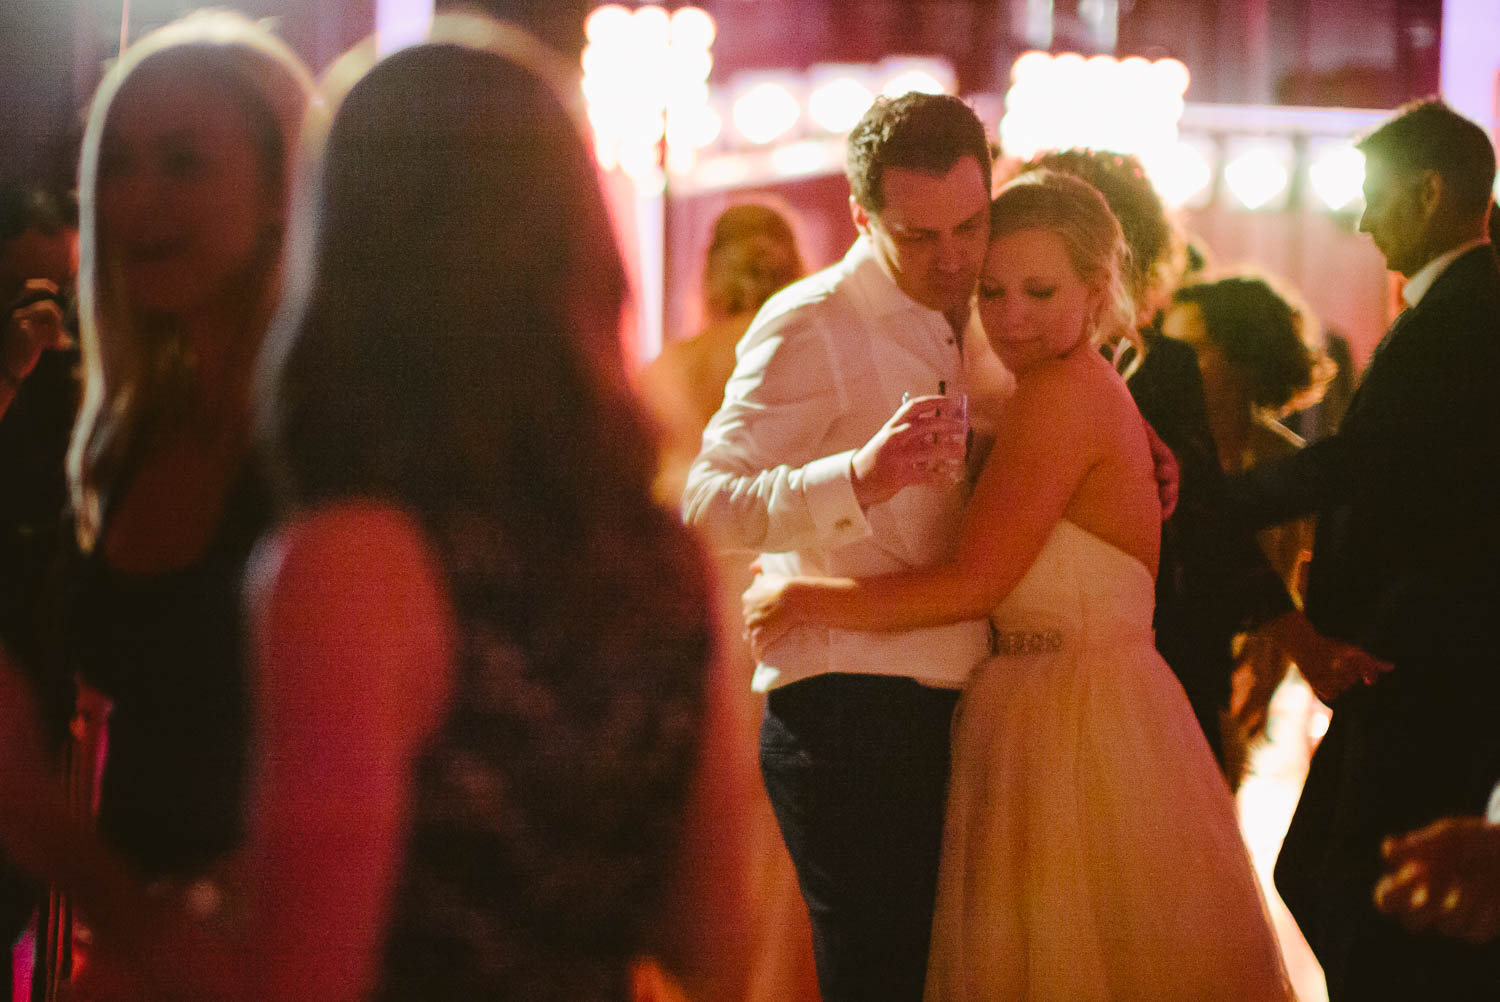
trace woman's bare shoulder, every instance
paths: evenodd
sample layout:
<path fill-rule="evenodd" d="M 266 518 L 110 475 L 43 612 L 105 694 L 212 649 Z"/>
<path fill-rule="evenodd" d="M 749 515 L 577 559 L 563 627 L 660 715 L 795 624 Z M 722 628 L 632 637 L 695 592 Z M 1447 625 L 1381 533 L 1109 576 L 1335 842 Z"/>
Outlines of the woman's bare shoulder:
<path fill-rule="evenodd" d="M 1005 408 L 1005 413 L 1024 422 L 1044 422 L 1054 436 L 1072 429 L 1082 433 L 1093 433 L 1101 420 L 1113 420 L 1118 414 L 1118 392 L 1123 391 L 1123 385 L 1106 360 L 1094 357 L 1092 352 L 1074 354 L 1036 367 L 1018 379 L 1015 392 Z"/>
<path fill-rule="evenodd" d="M 363 589 L 373 582 L 409 586 L 436 585 L 436 560 L 417 521 L 399 507 L 379 501 L 360 499 L 334 502 L 294 513 L 262 541 L 252 565 L 252 595 L 269 586 L 306 588 L 327 594 L 343 587 Z"/>
<path fill-rule="evenodd" d="M 419 523 L 400 508 L 374 500 L 339 501 L 294 514 L 262 542 L 251 562 L 247 591 L 261 668 L 272 682 L 282 666 L 299 675 L 299 684 L 317 684 L 311 673 L 357 671 L 373 690 L 403 689 L 431 707 L 442 701 L 450 674 L 454 626 L 440 566 Z M 332 677 L 329 684 L 347 690 Z"/>

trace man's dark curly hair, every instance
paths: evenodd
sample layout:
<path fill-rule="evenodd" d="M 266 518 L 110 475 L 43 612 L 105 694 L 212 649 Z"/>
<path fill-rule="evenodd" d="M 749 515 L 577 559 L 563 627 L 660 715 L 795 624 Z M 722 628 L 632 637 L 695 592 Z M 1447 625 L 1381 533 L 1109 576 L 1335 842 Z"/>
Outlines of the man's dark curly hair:
<path fill-rule="evenodd" d="M 1138 305 L 1151 285 L 1173 271 L 1180 249 L 1180 241 L 1159 196 L 1146 174 L 1140 161 L 1133 155 L 1079 148 L 1065 151 L 1052 151 L 1039 155 L 1023 167 L 1023 171 L 1046 169 L 1071 174 L 1087 182 L 1102 194 L 1121 226 L 1130 254 L 1128 286 Z"/>
<path fill-rule="evenodd" d="M 850 133 L 846 153 L 846 172 L 854 198 L 868 212 L 877 213 L 884 208 L 883 172 L 886 167 L 902 168 L 939 176 L 947 174 L 963 156 L 973 156 L 981 168 L 986 193 L 992 184 L 990 151 L 983 127 L 973 110 L 957 97 L 913 92 L 896 98 L 878 98 Z"/>

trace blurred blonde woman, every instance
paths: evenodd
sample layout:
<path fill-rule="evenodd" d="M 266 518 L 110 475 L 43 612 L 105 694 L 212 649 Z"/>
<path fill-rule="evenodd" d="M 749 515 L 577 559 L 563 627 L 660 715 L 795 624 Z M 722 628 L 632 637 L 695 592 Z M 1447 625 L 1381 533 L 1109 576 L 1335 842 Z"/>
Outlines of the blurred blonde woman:
<path fill-rule="evenodd" d="M 730 205 L 715 219 L 705 257 L 702 281 L 704 327 L 696 336 L 671 343 L 639 375 L 638 386 L 662 429 L 662 466 L 658 495 L 673 504 L 679 503 L 687 472 L 700 447 L 701 433 L 723 399 L 724 387 L 734 369 L 735 348 L 764 301 L 806 273 L 789 211 L 763 199 Z"/>
<path fill-rule="evenodd" d="M 705 325 L 697 335 L 671 344 L 637 376 L 637 384 L 659 427 L 661 465 L 655 491 L 663 503 L 679 506 L 688 470 L 700 450 L 703 430 L 723 400 L 725 386 L 735 367 L 736 347 L 767 298 L 805 274 L 792 209 L 769 195 L 727 206 L 714 220 L 705 254 L 701 288 Z M 752 925 L 743 932 L 752 953 L 751 984 L 745 1002 L 797 1002 L 819 998 L 809 924 L 794 871 L 760 782 L 752 778 L 754 808 L 749 823 L 752 858 L 751 880 L 758 908 Z M 720 648 L 728 669 L 747 679 L 755 669 L 738 628 L 739 595 L 751 581 L 749 567 L 756 554 L 742 549 L 716 549 L 713 554 L 721 625 Z M 758 734 L 765 700 L 744 689 L 739 699 L 741 737 L 739 743 L 748 771 L 758 770 Z"/>
<path fill-rule="evenodd" d="M 314 90 L 307 70 L 286 46 L 240 15 L 216 12 L 193 15 L 139 39 L 106 74 L 91 104 L 83 144 L 80 179 L 80 322 L 85 391 L 67 462 L 79 551 L 65 570 L 60 672 L 77 673 L 87 685 L 79 701 L 87 710 L 103 695 L 114 705 L 97 815 L 102 842 L 124 871 L 167 890 L 206 880 L 243 839 L 248 723 L 241 584 L 249 552 L 269 512 L 250 460 L 250 388 L 253 365 L 278 295 L 292 155 Z M 16 855 L 82 898 L 108 889 L 80 878 L 103 849 L 80 829 L 71 836 L 13 845 Z M 101 929 L 131 918 L 104 905 L 87 913 Z M 82 755 L 78 778 L 90 780 L 89 755 Z"/>
<path fill-rule="evenodd" d="M 107 74 L 94 99 L 85 136 L 81 172 L 80 321 L 86 390 L 67 462 L 81 555 L 70 575 L 66 638 L 68 665 L 114 703 L 98 820 L 106 841 L 149 877 L 195 877 L 240 843 L 247 729 L 240 587 L 246 559 L 270 512 L 250 460 L 250 388 L 254 362 L 280 290 L 280 263 L 292 158 L 313 88 L 305 68 L 282 43 L 237 14 L 198 13 L 144 37 Z"/>

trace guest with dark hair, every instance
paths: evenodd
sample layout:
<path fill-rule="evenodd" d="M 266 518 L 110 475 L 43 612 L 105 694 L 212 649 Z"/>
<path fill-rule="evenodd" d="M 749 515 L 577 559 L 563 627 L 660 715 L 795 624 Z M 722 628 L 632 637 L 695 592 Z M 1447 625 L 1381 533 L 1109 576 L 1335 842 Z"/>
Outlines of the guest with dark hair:
<path fill-rule="evenodd" d="M 70 286 L 76 274 L 78 261 L 76 205 L 55 193 L 35 185 L 14 184 L 0 187 L 0 302 L 12 302 L 26 280 L 45 280 L 60 288 Z"/>
<path fill-rule="evenodd" d="M 1308 346 L 1310 313 L 1295 305 L 1261 277 L 1233 276 L 1176 289 L 1159 327 L 1164 334 L 1190 346 L 1195 352 L 1204 390 L 1206 410 L 1221 469 L 1230 474 L 1298 450 L 1305 443 L 1278 419 L 1315 399 L 1330 375 L 1329 364 Z M 1271 699 L 1288 672 L 1287 660 L 1265 637 L 1245 638 L 1233 679 L 1232 696 L 1220 723 L 1226 775 L 1236 788 L 1242 777 L 1252 742 L 1264 729 Z M 1300 572 L 1311 549 L 1312 523 L 1303 519 L 1259 532 L 1260 545 L 1290 595 L 1300 599 Z M 1302 718 L 1301 750 L 1289 749 L 1301 761 L 1292 768 L 1304 773 L 1308 753 L 1307 720 Z M 1308 693 L 1303 703 L 1310 712 L 1315 705 Z M 1283 739 L 1297 741 L 1287 732 Z"/>
<path fill-rule="evenodd" d="M 64 200 L 43 189 L 25 184 L 0 187 L 0 327 L 0 470 L 6 487 L 0 491 L 0 643 L 40 689 L 53 730 L 50 743 L 60 745 L 73 699 L 73 682 L 48 659 L 49 580 L 66 545 L 64 519 L 67 503 L 66 452 L 79 401 L 78 352 L 70 327 L 76 327 L 76 312 L 72 308 L 77 262 L 77 221 Z M 0 945 L 13 942 L 38 902 L 34 890 L 5 863 L 0 872 Z M 12 954 L 0 951 L 0 972 L 9 973 Z"/>
<path fill-rule="evenodd" d="M 1230 700 L 1234 636 L 1294 607 L 1278 576 L 1265 559 L 1250 531 L 1233 531 L 1222 522 L 1219 500 L 1223 480 L 1196 357 L 1190 347 L 1161 334 L 1159 312 L 1167 304 L 1180 267 L 1181 242 L 1140 162 L 1135 156 L 1083 149 L 1045 153 L 1023 170 L 1050 169 L 1078 176 L 1100 191 L 1121 225 L 1130 251 L 1127 286 L 1133 295 L 1143 355 L 1134 346 L 1121 344 L 1116 361 L 1143 416 L 1177 458 L 1181 474 L 1178 506 L 1163 522 L 1161 565 L 1156 581 L 1155 629 L 1157 648 L 1182 683 L 1215 756 L 1225 763 L 1220 720 Z"/>
<path fill-rule="evenodd" d="M 1378 347 L 1338 431 L 1290 457 L 1251 469 L 1231 483 L 1237 516 L 1256 527 L 1316 513 L 1318 521 L 1304 617 L 1288 618 L 1285 642 L 1315 690 L 1333 709 L 1332 723 L 1316 754 L 1276 868 L 1276 883 L 1324 968 L 1331 999 L 1492 999 L 1500 990 L 1500 946 L 1479 948 L 1407 931 L 1372 902 L 1383 841 L 1449 815 L 1475 815 L 1483 809 L 1500 762 L 1500 731 L 1493 718 L 1500 690 L 1500 472 L 1500 269 L 1486 234 L 1496 156 L 1484 131 L 1436 100 L 1408 106 L 1358 145 L 1366 153 L 1365 208 L 1360 225 L 1406 282 L 1402 295 L 1408 306 Z M 1414 902 L 1431 892 L 1418 882 L 1404 889 Z"/>
<path fill-rule="evenodd" d="M 1221 464 L 1232 468 L 1242 465 L 1238 457 L 1253 429 L 1244 422 L 1256 413 L 1277 414 L 1294 407 L 1299 397 L 1313 388 L 1316 357 L 1307 344 L 1306 314 L 1260 277 L 1232 276 L 1180 288 L 1172 294 L 1172 306 L 1163 321 L 1164 332 L 1190 344 L 1196 352 L 1201 373 L 1230 376 L 1236 383 L 1231 386 L 1222 381 L 1204 387 L 1209 399 L 1210 419 L 1221 454 Z M 1241 399 L 1243 416 L 1235 415 L 1239 427 L 1233 430 L 1221 419 L 1230 417 L 1229 408 L 1215 408 L 1214 394 L 1232 392 Z"/>
<path fill-rule="evenodd" d="M 785 289 L 768 300 L 741 342 L 722 404 L 707 428 L 683 498 L 686 518 L 721 549 L 752 550 L 772 569 L 813 570 L 889 569 L 937 559 L 958 522 L 966 429 L 938 395 L 972 393 L 978 410 L 984 371 L 995 371 L 991 386 L 1002 385 L 1002 374 L 973 361 L 983 336 L 972 316 L 972 300 L 989 224 L 990 163 L 983 125 L 958 98 L 915 93 L 874 102 L 846 143 L 851 215 L 861 236 L 840 262 Z M 886 636 L 826 632 L 782 646 L 756 668 L 754 689 L 769 692 L 759 747 L 762 776 L 808 906 L 820 987 L 824 1000 L 917 1000 L 922 995 L 948 772 L 949 726 L 958 687 L 985 649 L 985 624 L 973 621 L 943 630 Z"/>
<path fill-rule="evenodd" d="M 77 221 L 64 201 L 45 189 L 27 185 L 0 186 L 0 308 L 4 308 L 5 325 L 0 336 L 0 417 L 4 417 L 39 364 L 48 390 L 29 395 L 54 397 L 59 371 L 66 377 L 71 367 L 66 359 L 61 364 L 51 361 L 62 356 L 49 355 L 49 348 L 66 353 L 74 345 L 67 328 L 77 324 L 71 305 L 78 262 Z M 37 474 L 33 469 L 18 470 L 10 461 L 0 467 L 13 474 L 14 482 L 28 486 L 40 479 L 50 487 L 58 477 Z M 0 452 L 13 461 L 26 461 L 28 455 L 50 456 L 46 438 L 23 452 L 12 452 L 0 443 Z M 8 427 L 38 431 L 39 425 L 30 419 L 14 422 Z M 70 412 L 62 433 L 72 424 Z"/>
<path fill-rule="evenodd" d="M 77 266 L 77 224 L 64 200 L 42 189 L 17 184 L 0 189 L 0 303 L 9 305 L 0 342 L 0 465 L 9 485 L 0 495 L 0 640 L 25 663 L 35 666 L 40 656 L 38 619 L 45 575 L 55 559 L 67 494 L 65 455 L 79 399 L 76 343 L 71 332 L 77 319 L 72 306 Z"/>
<path fill-rule="evenodd" d="M 886 208 L 885 172 L 891 168 L 942 175 L 967 156 L 977 163 L 986 189 L 992 180 L 988 141 L 972 110 L 957 97 L 908 95 L 893 99 L 881 99 L 857 122 L 846 143 L 846 173 L 851 189 L 851 199 L 868 213 L 879 213 Z"/>

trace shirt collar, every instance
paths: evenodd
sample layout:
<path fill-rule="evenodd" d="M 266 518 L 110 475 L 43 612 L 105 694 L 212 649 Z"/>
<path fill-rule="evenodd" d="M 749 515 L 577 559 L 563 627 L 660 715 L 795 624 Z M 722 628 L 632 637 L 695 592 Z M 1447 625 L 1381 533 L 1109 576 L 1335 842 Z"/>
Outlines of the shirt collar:
<path fill-rule="evenodd" d="M 874 315 L 885 315 L 913 311 L 935 318 L 946 325 L 947 321 L 940 312 L 931 310 L 911 298 L 901 290 L 876 257 L 874 248 L 868 237 L 861 233 L 842 260 Z"/>
<path fill-rule="evenodd" d="M 1477 238 L 1458 246 L 1430 261 L 1408 280 L 1400 293 L 1408 308 L 1415 308 L 1443 272 L 1459 257 L 1470 250 L 1489 242 L 1484 238 Z"/>

